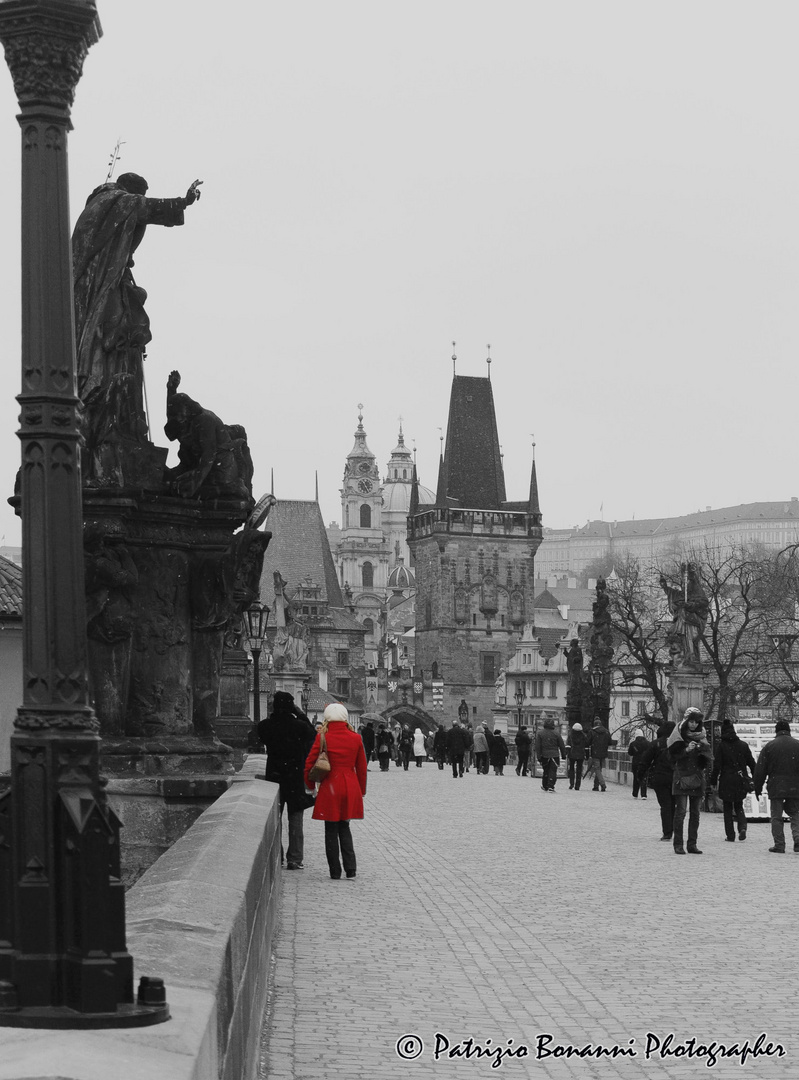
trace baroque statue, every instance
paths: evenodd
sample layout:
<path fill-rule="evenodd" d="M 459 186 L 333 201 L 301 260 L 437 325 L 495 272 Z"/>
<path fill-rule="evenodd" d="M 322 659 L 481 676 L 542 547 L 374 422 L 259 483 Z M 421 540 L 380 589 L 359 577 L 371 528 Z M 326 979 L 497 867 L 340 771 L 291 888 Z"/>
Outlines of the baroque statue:
<path fill-rule="evenodd" d="M 152 336 L 145 306 L 147 294 L 133 278 L 134 253 L 143 239 L 148 223 L 170 227 L 184 224 L 184 209 L 200 198 L 199 179 L 192 183 L 184 197 L 169 199 L 147 198 L 148 182 L 133 172 L 94 189 L 77 221 L 72 238 L 78 393 L 84 405 L 87 443 L 101 445 L 98 435 L 108 435 L 111 421 L 116 435 L 140 443 L 147 439 L 147 422 L 144 401 L 143 361 Z M 89 454 L 89 475 L 92 470 L 92 458 Z"/>
<path fill-rule="evenodd" d="M 681 563 L 682 582 L 676 585 L 661 574 L 660 583 L 666 595 L 673 619 L 672 626 L 666 636 L 674 667 L 701 671 L 699 644 L 704 632 L 709 613 L 709 603 L 694 566 L 690 563 Z"/>

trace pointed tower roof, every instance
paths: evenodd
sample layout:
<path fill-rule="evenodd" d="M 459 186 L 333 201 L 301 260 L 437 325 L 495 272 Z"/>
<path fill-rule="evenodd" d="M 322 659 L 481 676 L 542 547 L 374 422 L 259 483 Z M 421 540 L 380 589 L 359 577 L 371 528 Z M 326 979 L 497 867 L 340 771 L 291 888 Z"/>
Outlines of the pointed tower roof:
<path fill-rule="evenodd" d="M 540 510 L 535 457 L 535 442 L 533 442 L 533 456 L 531 473 L 530 488 L 528 506 L 528 513 L 533 514 L 540 515 Z"/>
<path fill-rule="evenodd" d="M 363 405 L 359 403 L 358 425 L 354 434 L 355 438 L 355 442 L 353 448 L 347 456 L 347 460 L 369 458 L 375 461 L 375 456 L 369 448 L 366 442 L 366 434 L 363 424 Z"/>
<path fill-rule="evenodd" d="M 436 507 L 447 507 L 447 502 L 446 471 L 444 457 L 442 452 L 440 458 L 435 503 Z"/>
<path fill-rule="evenodd" d="M 491 382 L 487 378 L 453 375 L 444 460 L 445 491 L 448 503 L 475 509 L 501 509 L 506 498 L 504 476 Z"/>
<path fill-rule="evenodd" d="M 415 462 L 414 461 L 412 473 L 412 481 L 410 501 L 407 515 L 412 516 L 418 513 L 419 507 L 419 488 L 418 479 Z"/>
<path fill-rule="evenodd" d="M 410 449 L 405 445 L 402 427 L 400 422 L 397 446 L 393 450 L 387 467 L 385 480 L 385 484 L 402 483 L 409 483 L 412 463 L 412 455 Z"/>

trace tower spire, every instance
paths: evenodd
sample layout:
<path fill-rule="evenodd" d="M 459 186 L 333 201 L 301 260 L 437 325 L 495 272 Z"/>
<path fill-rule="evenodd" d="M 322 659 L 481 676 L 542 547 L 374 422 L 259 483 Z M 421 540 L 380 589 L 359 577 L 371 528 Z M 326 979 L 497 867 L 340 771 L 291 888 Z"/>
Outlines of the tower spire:
<path fill-rule="evenodd" d="M 536 443 L 533 435 L 532 448 L 532 462 L 530 488 L 528 504 L 528 512 L 531 514 L 540 515 L 540 509 L 536 467 L 535 454 L 535 449 Z"/>
<path fill-rule="evenodd" d="M 491 376 L 491 365 L 492 361 L 490 353 L 491 346 L 488 343 L 487 347 L 488 353 L 486 362 L 487 364 L 487 375 L 490 382 Z"/>

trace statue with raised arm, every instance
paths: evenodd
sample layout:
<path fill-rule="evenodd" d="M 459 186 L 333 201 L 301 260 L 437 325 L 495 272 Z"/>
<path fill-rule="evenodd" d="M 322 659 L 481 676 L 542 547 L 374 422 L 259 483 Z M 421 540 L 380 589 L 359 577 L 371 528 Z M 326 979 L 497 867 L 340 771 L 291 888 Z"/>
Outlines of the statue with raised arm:
<path fill-rule="evenodd" d="M 200 198 L 199 179 L 193 182 L 184 197 L 169 199 L 147 198 L 148 183 L 135 173 L 125 173 L 115 182 L 105 183 L 93 191 L 77 221 L 72 238 L 78 393 L 87 411 L 87 426 L 91 431 L 93 414 L 107 412 L 110 398 L 114 398 L 117 432 L 138 442 L 147 438 L 147 424 L 143 393 L 143 359 L 152 335 L 144 304 L 148 295 L 133 278 L 134 254 L 144 236 L 147 225 L 178 226 L 184 224 L 184 210 Z"/>

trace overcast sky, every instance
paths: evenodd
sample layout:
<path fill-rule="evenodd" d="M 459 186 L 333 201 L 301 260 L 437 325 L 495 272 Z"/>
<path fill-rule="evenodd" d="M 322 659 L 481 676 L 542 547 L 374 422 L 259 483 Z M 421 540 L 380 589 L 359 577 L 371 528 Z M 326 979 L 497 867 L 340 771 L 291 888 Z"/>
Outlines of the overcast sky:
<path fill-rule="evenodd" d="M 484 375 L 488 344 L 509 499 L 526 497 L 534 432 L 544 525 L 561 528 L 595 518 L 651 517 L 799 494 L 795 431 L 799 285 L 798 6 L 792 2 L 561 0 L 479 3 L 462 0 L 229 2 L 222 7 L 181 0 L 98 1 L 104 36 L 88 55 L 73 111 L 70 170 L 73 222 L 93 187 L 104 181 L 115 140 L 124 139 L 119 169 L 144 174 L 153 196 L 176 196 L 198 176 L 205 184 L 182 229 L 150 228 L 136 256 L 136 281 L 148 290 L 153 339 L 145 369 L 153 440 L 163 446 L 165 379 L 177 367 L 185 390 L 228 422 L 246 425 L 255 463 L 256 495 L 268 490 L 272 467 L 277 498 L 313 498 L 316 469 L 324 520 L 339 520 L 341 477 L 362 401 L 369 444 L 384 471 L 402 414 L 407 443 L 416 441 L 421 480 L 435 487 L 440 430 L 446 423 L 455 339 L 458 374 Z M 4 359 L 0 399 L 0 491 L 10 494 L 19 457 L 19 132 L 10 74 L 0 70 L 0 313 Z M 6 544 L 19 543 L 18 522 L 2 502 L 0 529 Z"/>

